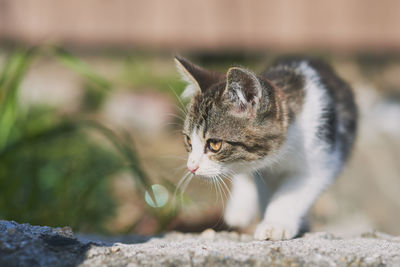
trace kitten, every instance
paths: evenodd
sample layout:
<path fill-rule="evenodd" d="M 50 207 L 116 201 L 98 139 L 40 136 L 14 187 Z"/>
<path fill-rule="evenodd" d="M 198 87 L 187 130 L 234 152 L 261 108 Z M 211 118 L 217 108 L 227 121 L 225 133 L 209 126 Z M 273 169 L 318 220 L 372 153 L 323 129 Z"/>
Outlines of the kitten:
<path fill-rule="evenodd" d="M 176 57 L 175 61 L 183 79 L 189 83 L 182 96 L 191 98 L 184 124 L 185 145 L 189 154 L 187 164 L 189 172 L 207 179 L 214 179 L 232 178 L 231 194 L 224 216 L 226 223 L 232 227 L 245 228 L 257 217 L 259 209 L 263 218 L 254 231 L 254 238 L 261 240 L 278 240 L 295 238 L 299 233 L 305 216 L 318 196 L 334 179 L 339 173 L 349 156 L 355 136 L 357 120 L 357 111 L 351 88 L 337 76 L 329 66 L 316 60 L 297 58 L 289 58 L 276 61 L 269 69 L 258 75 L 249 70 L 239 67 L 231 67 L 225 75 L 199 67 L 180 57 Z"/>

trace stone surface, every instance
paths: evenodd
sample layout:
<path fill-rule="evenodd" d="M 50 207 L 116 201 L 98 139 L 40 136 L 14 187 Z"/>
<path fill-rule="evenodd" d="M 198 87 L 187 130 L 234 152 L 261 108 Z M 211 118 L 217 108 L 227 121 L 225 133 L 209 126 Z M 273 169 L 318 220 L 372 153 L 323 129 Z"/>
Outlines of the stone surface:
<path fill-rule="evenodd" d="M 130 236 L 106 238 L 73 234 L 70 228 L 54 228 L 29 225 L 6 221 L 0 221 L 0 266 L 134 266 L 138 265 L 153 266 L 250 266 L 263 266 L 273 264 L 287 266 L 307 266 L 311 265 L 328 266 L 400 266 L 400 237 L 395 237 L 375 232 L 368 232 L 353 238 L 342 239 L 327 233 L 310 233 L 301 238 L 292 240 L 275 242 L 267 241 L 255 241 L 249 236 L 231 232 L 220 232 L 216 233 L 209 229 L 201 234 L 170 233 L 157 237 Z"/>

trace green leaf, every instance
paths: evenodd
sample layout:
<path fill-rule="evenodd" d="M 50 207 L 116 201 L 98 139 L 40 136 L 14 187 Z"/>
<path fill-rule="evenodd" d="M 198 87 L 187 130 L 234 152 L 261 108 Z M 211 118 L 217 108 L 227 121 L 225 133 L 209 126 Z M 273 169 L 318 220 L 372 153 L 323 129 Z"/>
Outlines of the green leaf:
<path fill-rule="evenodd" d="M 94 71 L 93 71 L 91 67 L 67 51 L 61 48 L 57 47 L 53 47 L 54 54 L 60 61 L 62 63 L 67 67 L 83 76 L 95 84 L 100 88 L 104 90 L 109 90 L 111 87 L 111 83 L 99 75 Z"/>
<path fill-rule="evenodd" d="M 22 50 L 12 53 L 6 61 L 5 66 L 0 76 L 0 150 L 5 146 L 10 136 L 18 114 L 18 108 L 17 104 L 20 85 L 27 70 L 33 55 L 34 55 L 34 50 Z"/>

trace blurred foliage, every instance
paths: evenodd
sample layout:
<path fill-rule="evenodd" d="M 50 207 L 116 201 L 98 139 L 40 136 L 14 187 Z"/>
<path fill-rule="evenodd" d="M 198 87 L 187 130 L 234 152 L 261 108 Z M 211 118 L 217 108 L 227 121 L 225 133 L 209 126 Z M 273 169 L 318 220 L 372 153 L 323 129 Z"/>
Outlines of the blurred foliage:
<path fill-rule="evenodd" d="M 179 208 L 168 202 L 166 206 L 155 208 L 145 205 L 144 192 L 148 191 L 151 197 L 155 198 L 150 182 L 142 168 L 136 151 L 129 134 L 118 134 L 95 121 L 84 118 L 93 117 L 105 101 L 116 83 L 120 86 L 145 91 L 153 90 L 171 95 L 177 103 L 177 108 L 181 110 L 179 97 L 186 84 L 181 81 L 175 68 L 161 66 L 166 63 L 147 55 L 129 54 L 120 59 L 123 63 L 122 72 L 113 83 L 99 75 L 87 64 L 67 51 L 58 47 L 41 46 L 28 49 L 13 50 L 0 68 L 0 219 L 14 220 L 34 224 L 54 226 L 70 225 L 75 231 L 96 232 L 106 232 L 107 223 L 115 214 L 116 204 L 109 189 L 112 178 L 119 172 L 130 171 L 135 180 L 138 192 L 143 200 L 138 204 L 138 209 L 147 214 L 125 229 L 128 234 L 147 216 L 157 223 L 155 231 L 162 232 L 178 214 Z M 18 104 L 18 95 L 20 86 L 32 62 L 42 57 L 51 58 L 84 78 L 82 87 L 83 96 L 79 105 L 79 110 L 67 116 L 62 114 L 56 109 L 43 106 L 34 106 L 22 109 Z M 248 57 L 233 57 L 213 62 L 208 56 L 199 56 L 198 61 L 217 70 L 225 71 L 226 61 L 236 64 L 244 64 L 249 61 Z M 158 177 L 159 183 L 170 192 L 175 192 L 175 185 L 167 179 Z"/>
<path fill-rule="evenodd" d="M 100 105 L 104 94 L 113 86 L 109 82 L 93 72 L 89 66 L 67 52 L 57 47 L 40 48 L 21 49 L 11 53 L 0 71 L 0 219 L 15 220 L 19 222 L 28 222 L 34 224 L 54 226 L 68 225 L 79 231 L 104 231 L 104 221 L 113 214 L 114 203 L 107 191 L 111 175 L 126 169 L 131 171 L 141 193 L 150 187 L 150 182 L 140 166 L 139 160 L 129 137 L 119 137 L 112 131 L 96 122 L 82 120 L 82 113 L 67 117 L 57 114 L 56 110 L 43 107 L 33 107 L 23 111 L 18 105 L 18 90 L 32 60 L 44 54 L 50 54 L 66 66 L 86 78 L 86 97 L 83 104 L 89 110 L 95 109 Z M 89 137 L 95 133 L 100 134 L 113 146 L 104 146 Z"/>
<path fill-rule="evenodd" d="M 126 57 L 124 61 L 124 72 L 121 78 L 122 82 L 130 87 L 137 88 L 141 88 L 145 90 L 154 89 L 169 94 L 173 93 L 172 90 L 176 92 L 179 96 L 182 93 L 185 87 L 185 83 L 181 80 L 178 74 L 174 68 L 171 69 L 171 72 L 157 72 L 157 68 L 151 65 L 152 61 L 147 57 L 139 56 L 135 55 Z"/>
<path fill-rule="evenodd" d="M 107 92 L 102 90 L 98 90 L 97 86 L 96 86 L 89 82 L 87 82 L 83 85 L 84 91 L 83 98 L 81 104 L 80 109 L 85 112 L 93 112 L 99 110 L 102 105 L 105 101 L 107 96 Z"/>

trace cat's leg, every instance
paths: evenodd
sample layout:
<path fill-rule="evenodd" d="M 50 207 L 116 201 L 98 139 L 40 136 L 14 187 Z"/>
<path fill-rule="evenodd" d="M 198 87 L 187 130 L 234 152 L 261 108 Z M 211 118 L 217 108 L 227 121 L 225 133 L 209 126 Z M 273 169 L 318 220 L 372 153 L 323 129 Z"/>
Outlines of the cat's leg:
<path fill-rule="evenodd" d="M 304 217 L 322 190 L 329 184 L 332 179 L 333 174 L 326 171 L 311 171 L 306 174 L 289 176 L 272 196 L 268 205 L 266 208 L 263 220 L 259 224 L 256 229 L 254 235 L 255 238 L 261 240 L 281 240 L 294 238 L 299 232 L 303 222 Z"/>
<path fill-rule="evenodd" d="M 232 227 L 243 228 L 251 224 L 251 223 L 256 216 L 258 212 L 258 204 L 257 189 L 252 175 L 238 174 L 233 177 L 232 181 L 232 185 L 230 197 L 228 201 L 224 216 L 224 219 L 227 224 Z"/>

